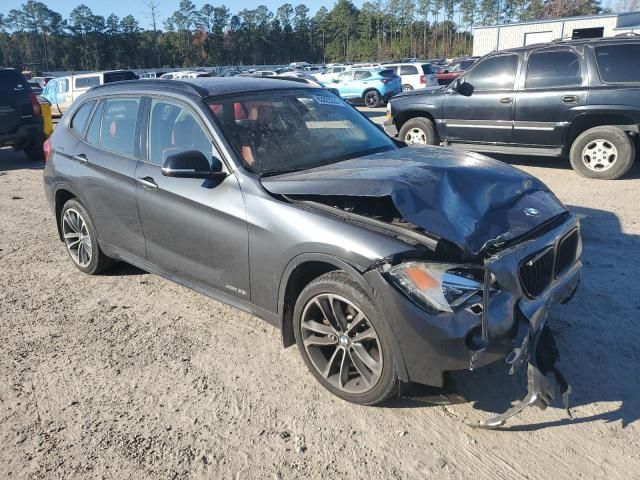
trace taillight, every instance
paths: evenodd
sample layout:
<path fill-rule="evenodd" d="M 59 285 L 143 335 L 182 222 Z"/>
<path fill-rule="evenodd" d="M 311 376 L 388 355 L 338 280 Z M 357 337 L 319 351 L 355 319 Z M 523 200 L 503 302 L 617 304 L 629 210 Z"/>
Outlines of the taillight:
<path fill-rule="evenodd" d="M 44 142 L 43 146 L 45 162 L 49 160 L 48 159 L 51 153 L 51 148 L 50 139 L 48 139 Z"/>
<path fill-rule="evenodd" d="M 426 82 L 426 80 L 425 75 L 420 75 L 420 80 L 419 80 L 421 84 L 425 84 Z"/>
<path fill-rule="evenodd" d="M 382 83 L 386 85 L 386 84 L 390 82 L 390 80 L 388 79 L 382 79 Z"/>
<path fill-rule="evenodd" d="M 36 95 L 33 92 L 30 94 L 30 98 L 32 106 L 34 116 L 40 116 L 42 115 L 42 111 Z"/>

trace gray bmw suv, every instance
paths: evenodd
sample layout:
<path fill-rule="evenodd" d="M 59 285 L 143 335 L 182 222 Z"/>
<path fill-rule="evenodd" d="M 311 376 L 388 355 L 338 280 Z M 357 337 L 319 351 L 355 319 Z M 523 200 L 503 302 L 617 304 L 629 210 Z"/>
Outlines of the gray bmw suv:
<path fill-rule="evenodd" d="M 71 107 L 51 137 L 44 175 L 45 190 L 57 223 L 57 229 L 73 263 L 84 273 L 98 274 L 120 259 L 261 317 L 281 329 L 284 346 L 296 344 L 309 370 L 324 387 L 341 398 L 361 404 L 377 404 L 395 394 L 410 395 L 412 385 L 443 386 L 446 372 L 480 367 L 504 359 L 513 370 L 527 366 L 530 393 L 518 406 L 480 425 L 493 428 L 529 404 L 547 407 L 556 391 L 546 375 L 554 373 L 565 398 L 570 388 L 554 364 L 557 354 L 546 320 L 551 304 L 568 301 L 578 287 L 581 265 L 581 242 L 577 218 L 536 178 L 480 155 L 437 148 L 409 148 L 389 138 L 359 112 L 325 89 L 284 80 L 219 78 L 181 81 L 122 82 L 93 88 Z"/>

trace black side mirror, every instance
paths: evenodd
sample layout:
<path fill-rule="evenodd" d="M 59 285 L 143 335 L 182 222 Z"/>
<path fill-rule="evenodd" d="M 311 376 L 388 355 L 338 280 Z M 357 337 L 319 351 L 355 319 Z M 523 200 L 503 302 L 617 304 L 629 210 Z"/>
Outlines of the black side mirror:
<path fill-rule="evenodd" d="M 462 95 L 468 97 L 472 95 L 474 89 L 472 85 L 466 82 L 463 81 L 458 83 L 456 86 L 456 91 Z"/>
<path fill-rule="evenodd" d="M 190 150 L 166 149 L 163 155 L 163 162 L 162 173 L 164 176 L 184 178 L 209 178 L 226 175 L 223 168 L 222 162 L 217 158 L 212 158 L 211 164 L 205 155 L 201 152 L 197 150 Z"/>

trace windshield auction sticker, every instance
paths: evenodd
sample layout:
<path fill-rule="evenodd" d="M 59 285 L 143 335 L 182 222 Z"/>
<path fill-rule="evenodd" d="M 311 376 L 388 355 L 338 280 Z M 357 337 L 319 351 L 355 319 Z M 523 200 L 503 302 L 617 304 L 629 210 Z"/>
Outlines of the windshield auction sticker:
<path fill-rule="evenodd" d="M 313 98 L 317 103 L 325 105 L 343 106 L 347 106 L 346 105 L 343 101 L 336 97 L 332 96 L 328 96 L 312 95 Z"/>

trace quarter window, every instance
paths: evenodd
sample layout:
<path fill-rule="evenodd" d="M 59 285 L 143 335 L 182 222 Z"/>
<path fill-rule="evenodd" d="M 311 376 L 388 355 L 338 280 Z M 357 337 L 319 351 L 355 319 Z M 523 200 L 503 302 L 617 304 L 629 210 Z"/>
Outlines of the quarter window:
<path fill-rule="evenodd" d="M 75 78 L 74 84 L 76 89 L 83 89 L 92 87 L 100 84 L 100 80 L 99 76 L 92 76 L 88 77 L 83 77 Z"/>
<path fill-rule="evenodd" d="M 464 81 L 472 86 L 475 91 L 490 90 L 510 90 L 514 88 L 515 78 L 518 63 L 518 59 L 517 55 L 501 55 L 488 58 L 480 63 L 464 77 Z"/>
<path fill-rule="evenodd" d="M 106 99 L 103 111 L 100 146 L 109 150 L 126 155 L 133 156 L 135 152 L 135 143 L 136 127 L 139 103 L 139 99 L 127 98 Z"/>
<path fill-rule="evenodd" d="M 637 60 L 640 55 L 640 44 L 633 43 L 628 44 L 608 45 L 596 47 L 595 50 L 596 61 L 602 82 L 615 83 L 640 82 L 640 70 Z"/>
<path fill-rule="evenodd" d="M 189 150 L 201 151 L 210 162 L 212 157 L 212 142 L 194 115 L 188 110 L 176 104 L 160 100 L 152 100 L 149 136 L 149 161 L 157 165 L 162 165 L 164 156 Z"/>
<path fill-rule="evenodd" d="M 418 70 L 415 66 L 411 66 L 403 65 L 401 67 L 400 65 L 400 70 L 399 74 L 402 76 L 403 75 L 414 75 L 418 74 Z"/>
<path fill-rule="evenodd" d="M 90 101 L 82 105 L 77 111 L 71 121 L 71 129 L 79 135 L 81 136 L 83 135 L 88 124 L 91 112 L 92 112 L 96 102 L 94 101 Z"/>
<path fill-rule="evenodd" d="M 582 83 L 579 59 L 573 52 L 566 51 L 534 52 L 529 58 L 525 84 L 526 88 L 545 88 L 578 85 Z"/>
<path fill-rule="evenodd" d="M 104 103 L 103 101 L 96 109 L 89 126 L 86 137 L 86 141 L 97 147 L 100 143 L 100 134 L 102 114 Z"/>

